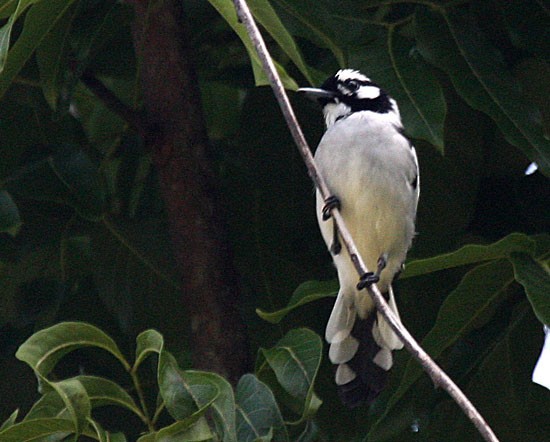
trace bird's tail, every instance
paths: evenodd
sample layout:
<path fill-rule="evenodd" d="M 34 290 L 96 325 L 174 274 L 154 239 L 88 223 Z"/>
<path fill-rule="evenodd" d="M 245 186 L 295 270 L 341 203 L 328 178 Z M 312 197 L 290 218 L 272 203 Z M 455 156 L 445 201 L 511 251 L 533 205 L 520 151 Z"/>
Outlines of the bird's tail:
<path fill-rule="evenodd" d="M 331 362 L 337 366 L 335 377 L 339 395 L 343 403 L 350 407 L 355 407 L 365 403 L 370 403 L 378 396 L 385 386 L 389 370 L 393 364 L 392 350 L 402 349 L 403 344 L 383 318 L 372 308 L 367 312 L 360 311 L 356 304 L 355 293 L 347 293 L 341 289 L 339 293 L 329 320 L 326 331 L 326 338 L 330 345 L 329 356 Z M 394 313 L 400 318 L 392 289 L 390 285 L 386 298 Z M 360 296 L 369 296 L 365 291 Z"/>

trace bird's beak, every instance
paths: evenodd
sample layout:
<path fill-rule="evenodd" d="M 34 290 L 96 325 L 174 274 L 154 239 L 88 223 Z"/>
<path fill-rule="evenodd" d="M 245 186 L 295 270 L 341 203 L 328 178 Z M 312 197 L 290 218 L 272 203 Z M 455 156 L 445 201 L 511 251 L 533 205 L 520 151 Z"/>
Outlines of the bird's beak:
<path fill-rule="evenodd" d="M 297 89 L 297 92 L 304 93 L 307 98 L 317 102 L 320 99 L 330 99 L 334 97 L 336 93 L 319 88 L 313 88 L 305 87 Z"/>

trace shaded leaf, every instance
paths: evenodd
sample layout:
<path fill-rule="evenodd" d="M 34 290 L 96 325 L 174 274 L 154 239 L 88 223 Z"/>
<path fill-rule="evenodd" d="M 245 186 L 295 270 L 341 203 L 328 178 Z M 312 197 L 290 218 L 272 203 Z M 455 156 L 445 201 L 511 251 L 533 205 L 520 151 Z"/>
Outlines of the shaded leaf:
<path fill-rule="evenodd" d="M 513 252 L 519 252 L 534 253 L 535 243 L 529 236 L 519 233 L 513 233 L 494 243 L 487 245 L 479 245 L 475 244 L 467 245 L 453 252 L 444 254 L 429 258 L 416 260 L 408 262 L 400 278 L 407 278 L 461 266 L 497 259 L 506 258 Z"/>
<path fill-rule="evenodd" d="M 542 128 L 535 123 L 536 119 L 532 112 L 533 108 L 519 91 L 516 80 L 505 65 L 502 57 L 484 36 L 472 17 L 456 9 L 439 9 L 441 15 L 426 8 L 418 8 L 416 15 L 416 27 L 419 50 L 425 58 L 445 71 L 449 76 L 457 91 L 469 105 L 489 115 L 499 127 L 508 142 L 521 149 L 530 160 L 536 162 L 541 170 L 546 174 L 550 174 L 550 142 L 543 137 Z"/>
<path fill-rule="evenodd" d="M 473 329 L 481 327 L 488 319 L 494 308 L 502 299 L 504 290 L 514 281 L 511 264 L 506 260 L 498 260 L 479 265 L 465 274 L 460 283 L 447 297 L 441 307 L 433 327 L 421 342 L 421 346 L 434 359 L 438 358 L 444 351 Z M 382 420 L 389 414 L 389 410 L 396 405 L 423 373 L 416 360 L 410 359 L 399 386 L 390 399 L 385 413 L 371 431 L 375 432 L 377 426 L 382 425 Z"/>
<path fill-rule="evenodd" d="M 307 281 L 303 283 L 295 290 L 286 307 L 282 309 L 272 312 L 266 312 L 260 309 L 256 309 L 256 313 L 263 319 L 274 324 L 278 323 L 289 313 L 293 310 L 301 306 L 314 301 L 328 297 L 332 297 L 336 296 L 339 286 L 336 280 L 323 282 L 317 281 Z"/>
<path fill-rule="evenodd" d="M 99 288 L 99 295 L 107 307 L 116 318 L 120 328 L 130 335 L 139 333 L 145 328 L 156 327 L 165 330 L 181 330 L 181 323 L 186 307 L 182 301 L 172 255 L 167 226 L 163 219 L 142 218 L 135 222 L 120 218 L 116 219 L 105 217 L 102 223 L 92 234 L 92 258 L 95 280 Z M 178 315 L 170 314 L 177 311 Z"/>
<path fill-rule="evenodd" d="M 16 409 L 2 424 L 0 427 L 0 432 L 13 425 L 16 421 L 19 413 L 19 409 Z"/>
<path fill-rule="evenodd" d="M 237 440 L 240 442 L 253 442 L 258 440 L 289 441 L 288 437 L 281 413 L 271 390 L 263 383 L 251 374 L 246 374 L 239 381 L 236 391 L 237 413 Z"/>
<path fill-rule="evenodd" d="M 102 331 L 92 325 L 80 322 L 64 322 L 42 330 L 34 334 L 21 345 L 16 353 L 16 357 L 20 360 L 26 363 L 38 373 L 43 376 L 47 376 L 61 358 L 68 353 L 74 350 L 85 347 L 97 347 L 106 350 L 119 360 L 126 369 L 129 369 L 129 365 L 113 340 Z"/>
<path fill-rule="evenodd" d="M 5 183 L 8 189 L 14 196 L 41 201 L 52 201 L 72 206 L 83 218 L 93 221 L 97 221 L 102 217 L 105 203 L 105 193 L 99 176 L 98 169 L 79 146 L 65 145 L 60 147 L 56 153 L 44 159 L 30 163 L 18 171 Z"/>
<path fill-rule="evenodd" d="M 444 149 L 444 126 L 446 114 L 446 103 L 440 83 L 418 56 L 413 43 L 398 34 L 395 27 L 391 27 L 387 34 L 387 49 L 393 71 L 397 81 L 395 91 L 392 83 L 388 84 L 388 88 L 392 87 L 391 92 L 398 102 L 407 134 L 413 138 L 425 140 L 437 148 L 442 153 Z"/>
<path fill-rule="evenodd" d="M 69 48 L 69 36 L 77 8 L 66 10 L 49 33 L 47 38 L 43 40 L 36 50 L 36 59 L 39 70 L 40 78 L 40 82 L 45 99 L 54 111 L 57 109 L 58 100 L 61 86 L 67 73 L 65 69 L 66 65 Z"/>
<path fill-rule="evenodd" d="M 298 20 L 303 26 L 302 31 L 303 37 L 311 40 L 315 43 L 330 50 L 336 59 L 340 67 L 346 67 L 345 55 L 338 40 L 338 36 L 334 31 L 333 18 L 322 2 L 307 0 L 303 0 L 299 2 L 295 2 L 283 0 L 276 0 L 276 3 L 286 12 Z"/>
<path fill-rule="evenodd" d="M 4 69 L 0 75 L 0 99 L 1 99 L 15 78 L 40 44 L 44 38 L 54 27 L 58 20 L 64 15 L 66 11 L 72 4 L 74 0 L 50 0 L 39 2 L 32 7 L 26 15 L 24 22 L 24 27 L 21 34 L 10 50 L 8 60 L 5 59 L 7 46 L 9 43 L 9 32 L 4 30 L 4 34 L 0 36 L 0 56 L 4 56 Z M 18 3 L 25 5 L 29 5 L 37 0 L 24 0 Z"/>
<path fill-rule="evenodd" d="M 550 325 L 550 274 L 548 267 L 538 262 L 529 255 L 525 253 L 516 252 L 511 254 L 510 259 L 512 263 L 516 280 L 523 286 L 528 299 L 537 318 L 544 324 Z"/>
<path fill-rule="evenodd" d="M 291 400 L 290 406 L 296 412 L 301 414 L 300 422 L 309 416 L 314 415 L 321 403 L 320 399 L 315 395 L 313 388 L 322 357 L 322 342 L 318 335 L 307 329 L 303 328 L 289 331 L 273 348 L 260 350 L 265 362 L 260 359 L 256 370 L 261 379 L 265 370 L 272 370 L 278 383 Z"/>
<path fill-rule="evenodd" d="M 13 200 L 8 192 L 4 190 L 0 190 L 0 232 L 4 232 L 8 233 L 13 236 L 17 234 L 22 224 L 18 207 Z"/>

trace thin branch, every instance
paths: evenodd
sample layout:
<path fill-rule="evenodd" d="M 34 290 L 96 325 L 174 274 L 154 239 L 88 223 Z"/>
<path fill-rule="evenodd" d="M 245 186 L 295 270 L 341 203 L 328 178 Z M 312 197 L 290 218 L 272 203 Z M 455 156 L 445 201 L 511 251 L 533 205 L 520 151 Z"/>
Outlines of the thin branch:
<path fill-rule="evenodd" d="M 118 97 L 90 72 L 86 71 L 82 75 L 80 79 L 87 88 L 102 101 L 107 108 L 119 116 L 143 137 L 145 137 L 148 132 L 148 125 L 147 121 L 142 114 L 123 103 Z"/>
<path fill-rule="evenodd" d="M 422 348 L 403 325 L 399 322 L 375 284 L 367 289 L 378 310 L 402 341 L 407 349 L 431 378 L 435 385 L 441 387 L 446 390 L 476 427 L 484 439 L 489 442 L 498 442 L 497 437 L 481 415 L 461 390 Z M 261 35 L 245 0 L 234 0 L 239 21 L 243 23 L 251 40 L 255 47 L 291 133 L 307 167 L 310 176 L 324 199 L 330 196 L 330 192 L 323 178 L 316 167 L 312 154 L 299 125 L 285 90 Z M 359 275 L 363 275 L 368 271 L 338 210 L 332 209 L 331 214 L 338 229 L 344 244 Z"/>

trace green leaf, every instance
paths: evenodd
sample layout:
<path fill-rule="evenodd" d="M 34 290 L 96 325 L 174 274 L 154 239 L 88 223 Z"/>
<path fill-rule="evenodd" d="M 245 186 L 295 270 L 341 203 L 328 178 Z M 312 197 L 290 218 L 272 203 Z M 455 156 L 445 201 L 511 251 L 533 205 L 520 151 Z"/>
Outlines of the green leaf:
<path fill-rule="evenodd" d="M 475 244 L 467 245 L 453 252 L 429 258 L 411 261 L 407 263 L 405 270 L 399 278 L 407 278 L 461 266 L 508 257 L 513 252 L 517 252 L 534 253 L 535 243 L 529 236 L 519 233 L 513 233 L 494 243 L 487 245 L 477 245 Z"/>
<path fill-rule="evenodd" d="M 494 120 L 508 142 L 521 149 L 530 160 L 536 162 L 543 173 L 550 175 L 550 141 L 545 139 L 532 111 L 533 107 L 520 92 L 517 81 L 505 65 L 501 55 L 484 36 L 472 17 L 456 9 L 439 9 L 441 15 L 426 8 L 418 8 L 416 15 L 416 26 L 418 47 L 424 57 L 447 73 L 457 91 L 470 106 L 487 114 Z"/>
<path fill-rule="evenodd" d="M 8 22 L 0 28 L 0 75 L 4 68 L 8 55 L 11 34 L 13 26 L 18 18 L 23 14 L 26 9 L 39 0 L 18 0 L 15 9 L 9 18 Z"/>
<path fill-rule="evenodd" d="M 356 67 L 365 73 L 388 92 L 398 103 L 400 112 L 407 135 L 415 139 L 425 140 L 437 148 L 442 153 L 444 149 L 444 125 L 447 109 L 442 87 L 430 68 L 426 64 L 419 55 L 412 41 L 398 34 L 396 26 L 392 26 L 387 30 L 379 30 L 367 45 L 355 48 L 350 52 L 350 65 Z"/>
<path fill-rule="evenodd" d="M 252 442 L 260 440 L 287 441 L 289 440 L 285 425 L 280 411 L 272 392 L 265 384 L 260 381 L 252 374 L 246 374 L 239 381 L 236 391 L 237 411 L 237 440 L 240 442 Z"/>
<path fill-rule="evenodd" d="M 126 436 L 122 433 L 111 433 L 105 430 L 98 421 L 90 418 L 88 422 L 91 427 L 91 429 L 87 431 L 86 436 L 97 438 L 99 442 L 127 442 Z M 92 430 L 93 428 L 93 432 L 91 435 Z"/>
<path fill-rule="evenodd" d="M 13 236 L 16 236 L 22 224 L 18 207 L 17 206 L 8 192 L 4 190 L 0 190 L 0 232 L 8 233 Z"/>
<path fill-rule="evenodd" d="M 143 417 L 141 410 L 136 404 L 134 400 L 127 392 L 127 391 L 118 384 L 108 379 L 96 376 L 88 376 L 83 375 L 73 378 L 82 384 L 89 398 L 92 408 L 110 405 L 125 408 L 139 416 Z"/>
<path fill-rule="evenodd" d="M 384 86 L 391 89 L 391 93 L 399 104 L 400 111 L 407 132 L 412 138 L 425 140 L 437 148 L 440 152 L 444 152 L 444 126 L 447 109 L 443 91 L 439 82 L 432 71 L 428 69 L 414 50 L 413 43 L 398 34 L 395 27 L 391 27 L 387 34 L 387 50 L 396 80 L 395 87 L 393 81 Z"/>
<path fill-rule="evenodd" d="M 92 234 L 92 265 L 99 290 L 99 296 L 127 334 L 137 334 L 146 328 L 157 327 L 166 330 L 181 330 L 181 321 L 185 318 L 185 306 L 182 300 L 172 254 L 165 252 L 171 248 L 167 225 L 162 218 L 141 218 L 135 222 L 121 218 L 116 219 L 105 217 L 102 223 Z M 175 311 L 181 312 L 177 315 L 169 314 Z"/>
<path fill-rule="evenodd" d="M 196 442 L 214 440 L 214 436 L 211 431 L 205 418 L 201 418 L 190 426 L 184 422 L 177 422 L 160 430 L 155 437 L 155 442 Z"/>
<path fill-rule="evenodd" d="M 328 297 L 332 297 L 336 296 L 339 286 L 337 280 L 323 282 L 317 281 L 307 281 L 303 283 L 295 290 L 286 307 L 274 312 L 266 312 L 260 309 L 256 309 L 256 313 L 263 319 L 274 324 L 278 323 L 291 311 L 301 306 L 314 301 Z"/>
<path fill-rule="evenodd" d="M 434 359 L 438 358 L 443 352 L 473 329 L 480 327 L 490 319 L 495 307 L 502 300 L 506 288 L 514 281 L 511 265 L 507 260 L 502 259 L 479 265 L 466 273 L 457 287 L 448 295 L 440 309 L 435 323 L 433 327 L 421 342 L 421 346 Z M 385 413 L 371 431 L 375 432 L 389 412 L 421 376 L 423 372 L 416 360 L 410 359 L 398 388 L 389 401 Z"/>
<path fill-rule="evenodd" d="M 307 80 L 311 83 L 314 81 L 298 47 L 292 36 L 287 30 L 268 0 L 250 0 L 248 3 L 252 13 L 256 19 L 274 39 L 280 47 L 294 63 Z"/>
<path fill-rule="evenodd" d="M 85 388 L 79 380 L 75 378 L 65 380 L 57 382 L 50 382 L 43 378 L 42 378 L 51 387 L 56 391 L 63 401 L 68 412 L 68 414 L 74 426 L 74 432 L 78 435 L 82 434 L 87 424 L 87 420 L 91 418 L 91 404 Z"/>
<path fill-rule="evenodd" d="M 550 273 L 548 267 L 543 264 L 538 262 L 529 255 L 525 253 L 516 252 L 511 254 L 510 259 L 512 263 L 516 280 L 523 286 L 528 299 L 537 318 L 544 324 L 550 324 Z"/>
<path fill-rule="evenodd" d="M 136 370 L 146 358 L 146 357 L 152 353 L 160 354 L 163 349 L 164 345 L 164 340 L 162 335 L 158 331 L 150 329 L 140 333 L 136 339 L 137 346 L 136 347 L 136 357 L 134 365 L 134 370 Z"/>
<path fill-rule="evenodd" d="M 265 85 L 269 84 L 266 76 L 263 70 L 261 62 L 243 24 L 239 23 L 233 2 L 229 0 L 209 0 L 210 4 L 217 10 L 227 23 L 235 32 L 244 44 L 250 58 L 255 78 L 255 82 L 257 86 Z M 273 60 L 285 88 L 292 90 L 296 90 L 298 86 L 295 81 L 291 78 L 282 66 Z"/>
<path fill-rule="evenodd" d="M 274 373 L 278 383 L 291 400 L 290 406 L 297 412 L 301 414 L 301 419 L 295 423 L 299 423 L 316 412 L 321 403 L 320 399 L 316 396 L 313 390 L 314 384 L 319 368 L 322 356 L 322 342 L 318 335 L 306 328 L 290 330 L 272 349 L 261 349 L 261 354 L 266 361 L 260 364 L 256 370 L 260 378 L 269 374 L 269 370 Z"/>
<path fill-rule="evenodd" d="M 164 350 L 160 353 L 158 368 L 158 382 L 161 395 L 168 411 L 173 418 L 177 420 L 184 420 L 190 424 L 200 418 L 219 396 L 220 392 L 216 385 L 210 381 L 209 375 L 206 373 L 190 371 L 184 371 L 179 368 L 175 359 L 171 354 Z"/>
<path fill-rule="evenodd" d="M 0 440 L 3 442 L 27 442 L 36 441 L 42 438 L 50 437 L 53 440 L 60 440 L 61 437 L 74 433 L 74 425 L 72 421 L 67 419 L 53 418 L 47 418 L 45 419 L 38 419 L 26 420 L 12 426 L 0 432 Z"/>
<path fill-rule="evenodd" d="M 216 428 L 216 433 L 221 436 L 222 442 L 237 442 L 236 427 L 236 410 L 235 399 L 232 387 L 230 383 L 222 377 L 214 373 L 200 372 L 200 380 L 216 387 L 219 393 L 212 403 L 211 408 L 212 412 L 211 416 Z"/>
<path fill-rule="evenodd" d="M 540 326 L 531 313 L 529 306 L 525 302 L 517 306 L 516 310 L 499 342 L 487 349 L 486 355 L 481 363 L 467 380 L 467 385 L 461 385 L 464 392 L 495 431 L 501 441 L 542 441 L 547 439 L 550 419 L 550 396 L 547 390 L 532 382 L 531 377 L 533 369 L 543 338 L 543 334 Z M 441 440 L 457 442 L 479 440 L 479 434 L 467 417 L 454 405 L 449 405 L 450 400 L 440 411 L 438 415 L 431 416 L 435 426 L 440 429 L 438 434 L 426 436 L 426 440 Z"/>
<path fill-rule="evenodd" d="M 91 221 L 98 221 L 103 215 L 105 200 L 105 193 L 100 178 L 97 166 L 93 164 L 89 157 L 78 146 L 70 145 L 59 146 L 58 151 L 53 155 L 41 160 L 31 163 L 20 170 L 6 182 L 6 186 L 13 196 L 43 201 L 52 201 L 67 204 L 72 207 L 84 218 Z"/>
<path fill-rule="evenodd" d="M 113 340 L 103 332 L 92 325 L 80 322 L 64 322 L 42 330 L 34 334 L 21 345 L 16 353 L 16 357 L 20 360 L 27 363 L 30 367 L 42 376 L 47 376 L 62 357 L 68 353 L 77 349 L 85 347 L 97 347 L 106 350 L 121 362 L 125 369 L 129 370 L 129 365 Z"/>
<path fill-rule="evenodd" d="M 6 53 L 9 42 L 12 24 L 22 11 L 22 7 L 26 7 L 32 3 L 36 3 L 36 0 L 20 0 L 18 9 L 11 17 L 6 26 L 10 25 L 10 28 L 3 27 L 0 31 L 0 99 L 3 97 L 10 85 L 45 37 L 52 30 L 59 19 L 64 15 L 66 11 L 72 4 L 74 0 L 54 0 L 42 1 L 32 7 L 25 16 L 23 31 L 10 50 L 8 59 L 6 61 Z"/>
<path fill-rule="evenodd" d="M 7 428 L 15 424 L 16 421 L 19 413 L 19 409 L 16 409 L 2 424 L 0 427 L 0 432 L 1 432 Z"/>
<path fill-rule="evenodd" d="M 303 25 L 297 29 L 303 31 L 301 36 L 310 40 L 319 46 L 328 48 L 333 54 L 337 61 L 340 67 L 347 67 L 344 51 L 341 48 L 341 43 L 338 42 L 338 36 L 334 31 L 335 26 L 333 22 L 333 18 L 331 14 L 323 3 L 313 0 L 302 0 L 297 2 L 282 0 L 276 0 L 276 3 L 286 12 L 298 20 Z"/>
<path fill-rule="evenodd" d="M 39 70 L 40 78 L 40 82 L 45 99 L 54 111 L 57 109 L 58 100 L 60 93 L 60 89 L 64 79 L 66 65 L 69 48 L 69 36 L 77 8 L 67 9 L 63 15 L 57 22 L 52 30 L 48 33 L 48 38 L 43 40 L 36 50 L 36 59 Z"/>

